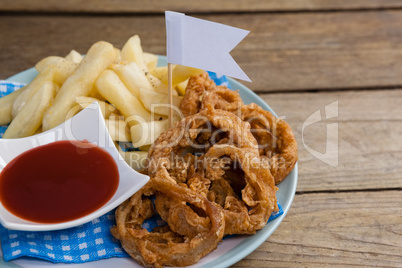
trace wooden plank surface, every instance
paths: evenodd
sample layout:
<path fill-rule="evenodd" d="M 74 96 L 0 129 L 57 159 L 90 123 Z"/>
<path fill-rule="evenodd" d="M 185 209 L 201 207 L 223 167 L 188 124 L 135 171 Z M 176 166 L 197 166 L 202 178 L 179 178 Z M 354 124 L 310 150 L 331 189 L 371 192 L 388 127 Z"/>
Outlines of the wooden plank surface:
<path fill-rule="evenodd" d="M 39 12 L 79 12 L 96 13 L 100 12 L 115 13 L 127 13 L 131 12 L 140 13 L 162 13 L 166 10 L 170 10 L 193 13 L 206 12 L 253 12 L 276 11 L 325 10 L 374 9 L 383 8 L 398 8 L 402 7 L 402 3 L 397 0 L 356 0 L 352 1 L 346 0 L 337 0 L 333 1 L 323 0 L 294 0 L 290 1 L 274 0 L 242 0 L 220 1 L 219 4 L 212 0 L 202 1 L 170 0 L 164 1 L 124 0 L 88 0 L 84 1 L 78 0 L 66 0 L 62 1 L 48 0 L 21 0 L 17 1 L 9 0 L 3 0 L 0 5 L 0 11 Z"/>
<path fill-rule="evenodd" d="M 145 51 L 165 54 L 165 26 L 162 12 L 166 9 L 186 12 L 202 18 L 250 30 L 250 35 L 231 53 L 254 82 L 245 84 L 256 92 L 282 117 L 291 125 L 298 141 L 299 155 L 299 176 L 297 193 L 289 213 L 274 234 L 256 250 L 232 267 L 402 267 L 402 232 L 401 225 L 402 205 L 402 138 L 402 116 L 399 102 L 402 98 L 402 9 L 402 0 L 375 0 L 337 1 L 315 0 L 276 1 L 240 0 L 219 2 L 174 0 L 162 1 L 118 0 L 59 1 L 43 0 L 32 1 L 26 0 L 17 1 L 3 0 L 0 4 L 0 50 L 0 80 L 33 66 L 42 57 L 53 55 L 65 55 L 73 48 L 84 54 L 95 41 L 106 40 L 120 48 L 132 34 L 140 34 Z M 314 151 L 325 155 L 327 142 L 338 145 L 330 153 L 332 160 L 337 159 L 335 167 L 323 162 L 319 155 L 313 156 Z M 338 127 L 336 135 L 332 131 L 328 142 L 327 126 L 331 124 Z M 306 127 L 312 115 L 320 115 L 322 119 Z M 332 112 L 333 118 L 325 119 Z"/>
<path fill-rule="evenodd" d="M 237 263 L 232 267 L 347 267 L 402 267 L 402 227 L 401 223 L 402 207 L 402 196 L 400 191 L 380 191 L 378 192 L 341 193 L 328 193 L 297 195 L 288 214 L 275 232 L 256 250 L 246 258 Z"/>
<path fill-rule="evenodd" d="M 263 95 L 264 99 L 281 115 L 285 115 L 292 126 L 298 139 L 301 159 L 300 171 L 301 175 L 298 191 L 329 191 L 350 189 L 397 188 L 402 186 L 399 178 L 402 146 L 398 137 L 402 130 L 400 113 L 392 112 L 400 109 L 397 102 L 401 99 L 401 90 L 363 91 L 361 95 L 355 92 L 309 93 L 275 94 Z M 344 15 L 344 21 L 339 14 L 327 14 L 329 22 L 317 28 L 309 29 L 305 20 L 313 21 L 315 17 L 325 22 L 323 14 L 278 15 L 275 19 L 260 14 L 252 16 L 241 15 L 239 20 L 235 21 L 233 15 L 223 16 L 203 16 L 211 19 L 230 24 L 230 18 L 240 25 L 245 25 L 247 17 L 254 26 L 254 37 L 250 35 L 251 41 L 246 41 L 235 51 L 240 64 L 250 68 L 245 70 L 255 82 L 247 85 L 257 92 L 263 92 L 270 88 L 276 91 L 287 91 L 278 87 L 272 87 L 279 77 L 293 90 L 302 90 L 299 86 L 304 83 L 306 87 L 313 88 L 314 82 L 326 81 L 328 89 L 338 88 L 354 74 L 359 82 L 359 87 L 368 87 L 367 82 L 373 81 L 383 87 L 393 80 L 398 84 L 402 78 L 399 69 L 402 65 L 398 57 L 390 57 L 394 53 L 402 52 L 391 48 L 400 46 L 397 42 L 402 36 L 402 31 L 398 29 L 396 22 L 402 20 L 402 12 L 386 12 L 366 12 L 367 17 L 383 17 L 392 23 L 380 27 L 376 21 L 363 33 L 368 36 L 362 40 L 353 37 L 345 21 L 353 15 L 357 20 L 363 19 L 353 31 L 356 35 L 367 20 L 361 12 Z M 49 55 L 66 55 L 72 47 L 83 54 L 95 41 L 105 39 L 120 48 L 133 32 L 141 35 L 144 49 L 152 52 L 164 54 L 164 20 L 160 16 L 142 17 L 76 17 L 65 16 L 56 18 L 44 16 L 2 16 L 0 20 L 0 31 L 4 34 L 0 41 L 0 48 L 4 51 L 0 55 L 0 78 L 5 78 L 17 72 L 33 66 L 40 59 Z M 301 140 L 303 132 L 306 144 L 316 151 L 325 152 L 326 136 L 326 126 L 324 122 L 314 124 L 302 131 L 303 124 L 309 115 L 335 101 L 339 101 L 339 117 L 331 120 L 339 120 L 339 162 L 337 167 L 332 167 L 313 156 L 305 147 Z M 345 37 L 336 37 L 338 30 L 343 36 L 347 30 L 349 39 L 340 45 L 335 45 L 333 50 L 340 54 L 352 49 L 368 61 L 372 54 L 379 54 L 372 64 L 372 70 L 366 66 L 359 67 L 362 62 L 357 63 L 353 68 L 340 68 L 348 64 L 345 57 L 337 60 L 339 66 L 327 64 L 323 59 L 300 55 L 306 53 L 311 56 L 312 51 L 318 51 L 323 54 L 331 52 L 331 43 L 319 43 L 326 39 L 341 40 Z M 265 61 L 255 57 L 246 57 L 262 53 L 292 54 L 293 47 L 299 47 L 299 61 L 279 61 L 284 64 L 279 70 L 275 60 Z M 388 52 L 381 55 L 377 50 L 382 51 L 381 45 L 375 45 L 389 28 L 394 29 L 395 36 L 391 40 L 393 45 L 385 44 Z M 274 22 L 270 24 L 276 32 L 276 37 L 270 38 L 258 24 L 265 19 Z M 379 186 L 376 180 L 380 177 L 385 177 Z M 291 23 L 298 29 L 286 26 L 286 22 Z M 306 40 L 306 36 L 315 41 L 311 44 Z M 315 72 L 321 73 L 322 77 L 317 79 Z M 304 30 L 304 34 L 299 34 L 297 30 Z M 320 28 L 331 30 L 330 34 Z M 349 52 L 351 62 L 354 54 Z M 291 70 L 299 67 L 301 72 Z M 330 27 L 330 21 L 336 23 Z M 278 74 L 274 78 L 271 72 Z"/>
<path fill-rule="evenodd" d="M 377 189 L 402 189 L 402 165 L 402 117 L 400 105 L 402 97 L 402 90 L 375 90 L 371 91 L 349 91 L 306 93 L 265 94 L 260 96 L 283 118 L 291 125 L 298 142 L 299 170 L 298 192 L 352 190 Z M 339 160 L 336 166 L 323 162 L 321 157 L 314 156 L 310 151 L 326 152 L 326 146 L 328 142 L 337 143 L 336 149 L 328 154 Z M 323 120 L 307 126 L 302 127 L 313 113 L 320 111 Z M 326 119 L 325 107 L 332 107 L 337 106 L 338 113 L 336 117 L 330 119 Z M 337 133 L 327 133 L 327 124 L 337 124 Z"/>
<path fill-rule="evenodd" d="M 251 30 L 249 35 L 231 54 L 254 82 L 245 84 L 257 92 L 268 92 L 341 89 L 382 88 L 398 87 L 402 85 L 402 27 L 402 11 L 373 11 L 367 12 L 282 14 L 246 14 L 202 15 L 198 17 Z M 165 32 L 164 17 L 159 15 L 151 16 L 79 16 L 31 16 L 19 15 L 11 16 L 3 15 L 0 19 L 0 47 L 3 51 L 0 55 L 0 78 L 6 78 L 18 72 L 31 67 L 40 59 L 50 54 L 65 55 L 73 48 L 84 54 L 91 44 L 99 40 L 106 40 L 120 48 L 132 34 L 139 34 L 142 39 L 145 50 L 165 55 Z"/>

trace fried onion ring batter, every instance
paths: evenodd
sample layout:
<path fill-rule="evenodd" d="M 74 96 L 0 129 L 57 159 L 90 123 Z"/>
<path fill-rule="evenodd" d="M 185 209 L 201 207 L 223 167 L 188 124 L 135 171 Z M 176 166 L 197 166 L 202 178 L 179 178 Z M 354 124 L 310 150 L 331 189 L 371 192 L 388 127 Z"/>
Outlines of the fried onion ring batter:
<path fill-rule="evenodd" d="M 250 130 L 250 126 L 232 113 L 222 110 L 204 109 L 200 113 L 186 117 L 179 122 L 176 126 L 162 133 L 157 139 L 151 147 L 148 154 L 148 170 L 150 177 L 154 176 L 161 167 L 169 170 L 173 169 L 173 163 L 177 162 L 174 157 L 181 157 L 186 150 L 195 150 L 204 153 L 211 146 L 222 141 L 229 142 L 239 148 L 257 148 L 257 142 Z M 178 183 L 183 181 L 177 177 L 173 177 Z M 204 143 L 199 143 L 198 140 L 201 136 Z"/>
<path fill-rule="evenodd" d="M 201 110 L 207 108 L 220 109 L 236 113 L 243 104 L 243 102 L 238 92 L 231 90 L 224 86 L 217 86 L 209 77 L 207 71 L 197 76 L 194 76 L 190 78 L 186 88 L 186 93 L 180 104 L 180 109 L 184 116 L 189 116 L 197 113 Z"/>
<path fill-rule="evenodd" d="M 251 234 L 265 226 L 270 215 L 276 208 L 275 183 L 268 166 L 263 166 L 256 145 L 256 141 L 249 129 L 249 124 L 242 121 L 232 113 L 223 110 L 205 109 L 199 113 L 185 118 L 173 128 L 166 131 L 157 139 L 151 148 L 148 155 L 150 163 L 148 170 L 152 180 L 165 173 L 163 180 L 169 181 L 182 187 L 186 187 L 206 196 L 224 211 L 226 225 L 225 234 Z M 191 235 L 197 232 L 193 220 L 196 219 L 200 228 L 209 228 L 195 214 L 190 216 L 184 211 L 188 210 L 183 203 L 177 203 L 164 199 L 164 205 L 156 206 L 165 220 L 175 226 L 188 226 L 187 230 L 175 230 L 182 234 Z M 228 176 L 225 170 L 225 159 L 233 163 L 241 163 L 243 185 L 235 187 L 236 182 L 233 176 Z M 203 135 L 203 144 L 210 144 L 203 148 L 204 153 L 197 163 L 194 155 L 184 154 L 188 149 L 193 147 L 199 136 Z M 224 137 L 212 143 L 211 140 L 216 132 L 225 133 Z M 199 131 L 215 127 L 213 134 Z M 215 191 L 215 189 L 222 189 L 226 178 L 226 187 L 224 191 Z M 236 194 L 232 188 L 242 188 L 237 190 L 240 194 Z M 175 135 L 181 131 L 182 137 Z"/>
<path fill-rule="evenodd" d="M 205 109 L 211 110 L 218 109 L 232 112 L 243 120 L 250 123 L 252 132 L 258 143 L 263 160 L 269 163 L 271 172 L 275 179 L 276 185 L 284 180 L 294 167 L 297 160 L 297 144 L 293 133 L 289 125 L 284 121 L 275 117 L 272 113 L 266 111 L 256 104 L 244 105 L 238 93 L 223 86 L 216 86 L 213 81 L 209 78 L 207 73 L 203 73 L 190 79 L 186 90 L 186 94 L 181 103 L 180 108 L 185 116 L 192 115 Z"/>
<path fill-rule="evenodd" d="M 221 159 L 226 156 L 230 161 L 226 161 L 225 165 L 215 164 L 211 165 L 214 161 L 207 161 L 206 176 L 212 180 L 211 187 L 207 195 L 208 199 L 218 205 L 223 209 L 225 217 L 225 235 L 234 234 L 252 234 L 256 231 L 264 227 L 273 211 L 277 210 L 276 193 L 277 188 L 268 167 L 261 162 L 257 151 L 253 149 L 243 149 L 230 145 L 214 145 L 209 149 L 205 155 L 205 159 Z M 228 172 L 234 166 L 233 172 Z"/>
<path fill-rule="evenodd" d="M 135 259 L 144 266 L 185 266 L 193 264 L 217 247 L 223 236 L 234 234 L 252 234 L 264 227 L 273 211 L 277 211 L 276 185 L 284 179 L 294 167 L 297 160 L 297 145 L 293 133 L 288 124 L 256 104 L 244 105 L 238 93 L 223 86 L 216 86 L 206 73 L 190 78 L 185 95 L 180 105 L 181 110 L 186 117 L 159 136 L 149 150 L 146 173 L 151 177 L 149 183 L 116 209 L 116 226 L 111 231 L 114 237 L 121 240 L 123 248 Z M 168 225 L 149 231 L 141 227 L 145 220 L 150 218 L 157 212 Z"/>
<path fill-rule="evenodd" d="M 255 103 L 242 106 L 241 111 L 242 119 L 250 124 L 251 130 L 259 145 L 259 149 L 262 160 L 268 162 L 270 166 L 270 170 L 275 179 L 275 183 L 278 184 L 285 179 L 288 174 L 292 171 L 297 161 L 297 144 L 293 133 L 289 125 L 284 121 L 275 117 L 272 113 L 263 109 Z"/>
<path fill-rule="evenodd" d="M 199 261 L 199 259 L 215 249 L 223 237 L 225 226 L 224 218 L 221 211 L 204 197 L 184 187 L 181 187 L 168 181 L 154 179 L 149 182 L 138 192 L 116 209 L 116 226 L 111 231 L 114 237 L 120 240 L 124 249 L 133 258 L 143 265 L 148 266 L 161 267 L 166 266 L 185 266 L 193 264 Z M 142 227 L 144 220 L 150 217 L 150 213 L 140 214 L 144 211 L 152 211 L 143 208 L 150 208 L 150 201 L 147 197 L 153 195 L 157 196 L 160 194 L 176 200 L 181 200 L 187 202 L 204 211 L 210 222 L 210 228 L 206 230 L 201 230 L 196 236 L 190 237 L 176 233 L 168 226 L 157 228 L 150 232 Z M 163 178 L 163 173 L 157 178 Z"/>

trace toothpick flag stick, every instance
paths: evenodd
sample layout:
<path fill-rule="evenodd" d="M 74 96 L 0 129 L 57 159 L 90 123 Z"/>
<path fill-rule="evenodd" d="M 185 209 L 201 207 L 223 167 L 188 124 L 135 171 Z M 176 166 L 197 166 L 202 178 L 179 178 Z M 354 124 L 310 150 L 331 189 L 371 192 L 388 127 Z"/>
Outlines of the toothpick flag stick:
<path fill-rule="evenodd" d="M 168 86 L 169 104 L 169 128 L 172 128 L 173 126 L 173 107 L 172 109 L 173 101 L 173 94 L 172 89 L 173 91 L 172 80 L 172 71 L 173 67 L 171 63 L 168 63 Z"/>
<path fill-rule="evenodd" d="M 210 71 L 251 82 L 249 78 L 236 63 L 229 53 L 249 32 L 245 30 L 217 23 L 199 19 L 187 16 L 182 13 L 167 11 L 165 13 L 167 37 L 167 58 L 168 64 L 178 64 Z M 171 88 L 172 77 L 168 73 L 169 87 Z M 170 101 L 173 96 L 169 96 Z"/>

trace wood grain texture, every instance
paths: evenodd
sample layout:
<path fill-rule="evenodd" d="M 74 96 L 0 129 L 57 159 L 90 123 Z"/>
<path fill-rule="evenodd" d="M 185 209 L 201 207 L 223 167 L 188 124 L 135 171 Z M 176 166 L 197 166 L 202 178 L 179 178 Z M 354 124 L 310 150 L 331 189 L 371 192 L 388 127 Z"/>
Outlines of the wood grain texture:
<path fill-rule="evenodd" d="M 250 14 L 202 15 L 198 17 L 250 30 L 249 36 L 234 49 L 232 55 L 254 82 L 245 84 L 256 92 L 286 91 L 346 89 L 354 88 L 397 87 L 402 85 L 402 27 L 402 11 L 374 11 L 366 12 L 282 14 Z M 32 66 L 43 57 L 50 55 L 65 55 L 73 48 L 84 54 L 93 42 L 105 39 L 120 48 L 132 34 L 139 34 L 143 42 L 144 50 L 165 55 L 165 30 L 164 17 L 159 15 L 151 16 L 79 16 L 4 16 L 0 17 L 0 47 L 3 51 L 0 55 L 0 78 L 5 78 Z"/>
<path fill-rule="evenodd" d="M 275 232 L 256 250 L 247 257 L 232 267 L 341 267 L 402 267 L 402 227 L 401 223 L 402 207 L 402 196 L 401 191 L 341 193 L 328 193 L 297 195 L 288 214 Z"/>
<path fill-rule="evenodd" d="M 285 115 L 294 130 L 299 143 L 300 155 L 300 179 L 298 191 L 309 191 L 357 189 L 393 188 L 402 187 L 401 174 L 402 147 L 401 140 L 402 128 L 399 102 L 402 96 L 400 90 L 377 91 L 347 92 L 274 94 L 263 95 L 264 100 L 274 108 L 280 116 Z M 159 17 L 141 17 L 111 18 L 86 17 L 75 20 L 71 17 L 62 17 L 58 18 L 22 16 L 14 17 L 0 17 L 0 32 L 5 33 L 0 40 L 0 48 L 4 51 L 0 55 L 0 78 L 4 78 L 32 66 L 40 59 L 49 55 L 65 55 L 73 48 L 84 54 L 94 41 L 105 39 L 120 48 L 133 32 L 140 34 L 144 48 L 149 51 L 164 54 L 164 20 Z M 322 162 L 308 152 L 301 139 L 303 122 L 312 114 L 335 101 L 339 101 L 339 117 L 331 121 L 339 120 L 339 162 L 336 168 Z M 304 132 L 305 144 L 317 151 L 324 153 L 326 141 L 326 123 L 322 122 L 307 127 Z M 360 72 L 366 77 L 366 73 L 373 74 L 372 80 L 381 81 L 378 75 L 383 76 L 384 81 L 401 80 L 402 76 L 395 71 L 394 75 L 389 76 L 394 68 L 402 63 L 398 58 L 389 58 L 385 55 L 378 56 L 378 61 L 393 62 L 391 68 L 378 69 L 373 65 L 373 70 L 361 68 Z M 346 69 L 338 73 L 339 81 L 332 80 L 332 72 L 327 69 L 329 75 L 325 77 L 329 89 L 338 87 L 355 69 Z M 255 62 L 266 65 L 255 70 L 268 77 L 274 68 L 257 58 L 247 59 L 243 56 L 242 62 Z M 260 87 L 269 86 L 272 80 L 262 77 L 255 80 L 251 88 L 258 92 Z M 240 47 L 240 52 L 264 50 L 268 51 L 276 46 L 265 48 L 256 42 L 250 47 Z M 286 81 L 296 88 L 302 81 L 288 73 L 287 67 L 281 71 L 288 76 Z M 315 74 L 305 66 L 305 80 L 314 82 Z M 310 29 L 317 37 L 324 34 L 323 30 Z M 391 16 L 396 17 L 402 15 L 398 12 L 392 12 Z M 338 59 L 341 65 L 345 64 L 345 59 Z M 322 44 L 321 51 L 326 50 L 327 45 Z M 367 51 L 367 57 L 377 49 Z M 354 43 L 350 41 L 349 47 L 353 47 L 359 40 Z M 283 29 L 289 37 L 298 32 L 288 33 Z M 367 81 L 360 79 L 362 87 Z M 23 29 L 27 30 L 13 31 L 9 29 Z M 280 27 L 273 25 L 279 33 Z M 284 42 L 277 41 L 277 46 Z M 334 29 L 331 34 L 337 34 Z M 384 24 L 383 32 L 387 29 Z M 83 28 L 82 25 L 91 25 Z M 339 53 L 343 53 L 339 47 Z M 385 17 L 390 13 L 386 12 Z"/>
<path fill-rule="evenodd" d="M 353 0 L 355 1 L 341 0 L 330 1 L 324 0 L 294 0 L 290 1 L 274 0 L 266 0 L 264 1 L 256 0 L 206 1 L 196 1 L 174 0 L 161 1 L 141 0 L 88 0 L 84 1 L 78 0 L 66 0 L 62 1 L 52 0 L 21 0 L 17 1 L 9 0 L 3 0 L 0 5 L 0 11 L 39 12 L 79 12 L 96 13 L 100 12 L 115 13 L 126 13 L 130 12 L 141 13 L 162 13 L 166 10 L 171 10 L 185 12 L 246 12 L 283 11 L 320 10 L 368 9 L 389 8 L 397 8 L 402 7 L 402 3 L 397 0 Z"/>
<path fill-rule="evenodd" d="M 357 91 L 335 92 L 302 93 L 266 94 L 260 96 L 283 118 L 291 125 L 298 142 L 299 170 L 298 192 L 376 189 L 402 189 L 402 138 L 402 117 L 400 105 L 402 98 L 402 90 L 378 90 L 374 91 Z M 336 144 L 335 150 L 327 152 L 332 159 L 337 159 L 339 163 L 332 162 L 328 163 L 323 162 L 321 157 L 314 156 L 310 151 L 317 151 L 326 154 L 326 143 Z M 323 120 L 302 128 L 308 118 L 319 110 Z M 324 109 L 332 104 L 338 107 L 338 115 L 328 120 Z M 328 124 L 337 124 L 337 133 L 327 133 Z"/>
<path fill-rule="evenodd" d="M 256 250 L 232 267 L 402 267 L 402 165 L 402 117 L 400 105 L 402 97 L 402 13 L 402 2 L 397 0 L 297 0 L 291 1 L 271 0 L 195 1 L 173 0 L 162 1 L 116 0 L 68 0 L 62 1 L 40 0 L 1 0 L 0 5 L 0 64 L 0 80 L 33 66 L 41 59 L 50 55 L 65 55 L 73 48 L 84 54 L 95 41 L 105 40 L 120 48 L 131 35 L 139 33 L 145 51 L 165 55 L 165 25 L 163 13 L 165 9 L 180 11 L 202 18 L 250 30 L 250 34 L 231 54 L 254 82 L 244 84 L 259 94 L 276 112 L 290 124 L 298 141 L 299 155 L 299 176 L 296 196 L 288 214 L 275 232 Z M 322 161 L 322 154 L 331 156 L 327 160 L 338 160 L 331 165 Z M 312 115 L 322 119 L 306 127 Z M 338 126 L 337 131 L 332 130 L 328 141 L 327 126 Z M 327 151 L 326 146 L 330 143 L 336 145 L 333 150 Z M 348 12 L 326 12 L 330 10 L 348 10 Z M 319 152 L 321 156 L 314 156 L 312 152 Z"/>

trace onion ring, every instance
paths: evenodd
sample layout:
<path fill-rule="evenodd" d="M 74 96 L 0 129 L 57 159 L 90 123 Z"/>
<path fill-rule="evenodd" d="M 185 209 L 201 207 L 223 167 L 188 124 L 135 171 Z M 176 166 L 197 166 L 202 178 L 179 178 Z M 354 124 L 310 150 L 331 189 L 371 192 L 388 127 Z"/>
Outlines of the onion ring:
<path fill-rule="evenodd" d="M 185 266 L 193 264 L 199 261 L 199 259 L 215 249 L 223 237 L 225 226 L 224 218 L 221 211 L 204 197 L 186 188 L 162 179 L 166 174 L 159 174 L 156 179 L 152 179 L 138 192 L 116 209 L 116 226 L 111 231 L 115 238 L 121 240 L 122 245 L 129 255 L 144 266 L 164 267 L 164 265 L 171 266 Z M 145 201 L 147 196 L 162 194 L 170 198 L 184 201 L 189 203 L 204 211 L 207 216 L 210 220 L 210 229 L 191 238 L 176 233 L 166 226 L 150 232 L 142 228 L 142 224 L 145 219 L 139 212 L 144 206 L 148 206 L 149 201 Z"/>
<path fill-rule="evenodd" d="M 164 132 L 155 142 L 149 152 L 148 158 L 150 162 L 148 169 L 151 179 L 157 178 L 161 174 L 165 174 L 163 180 L 196 190 L 206 196 L 224 210 L 226 226 L 225 234 L 251 234 L 264 226 L 272 212 L 277 208 L 275 192 L 276 188 L 273 178 L 268 168 L 261 165 L 260 158 L 255 139 L 248 128 L 249 124 L 244 122 L 232 113 L 223 110 L 205 109 L 199 113 L 185 118 L 174 127 Z M 185 168 L 179 169 L 173 164 L 179 162 L 183 154 L 201 134 L 200 129 L 204 129 L 206 122 L 210 123 L 212 127 L 218 128 L 214 131 L 222 131 L 229 134 L 204 149 L 206 151 L 201 162 L 195 165 L 194 157 L 183 156 L 191 159 L 190 170 Z M 221 157 L 227 157 L 233 161 L 241 162 L 244 173 L 244 186 L 241 190 L 241 198 L 226 191 L 223 196 L 214 191 L 221 182 L 214 182 L 222 179 L 225 173 L 222 164 L 225 159 Z M 163 218 L 174 225 L 179 222 L 183 226 L 193 225 L 188 220 L 184 220 L 184 211 L 182 207 L 178 218 L 169 220 L 170 214 L 165 214 Z M 177 205 L 168 204 L 164 209 L 159 209 L 165 211 L 172 207 L 178 209 Z M 208 141 L 215 134 L 207 132 L 204 138 Z M 192 226 L 188 231 L 192 234 L 196 233 Z M 187 128 L 187 130 L 182 132 L 182 137 L 176 134 Z M 186 176 L 182 177 L 183 169 L 186 169 Z M 218 199 L 224 199 L 224 203 Z"/>
<path fill-rule="evenodd" d="M 142 265 L 158 267 L 169 266 L 185 266 L 193 264 L 217 247 L 223 236 L 234 234 L 253 234 L 264 227 L 273 211 L 278 211 L 275 185 L 281 182 L 293 168 L 297 160 L 297 145 L 293 134 L 288 124 L 255 104 L 244 105 L 238 93 L 223 86 L 216 86 L 206 73 L 190 78 L 180 108 L 186 117 L 159 136 L 149 150 L 148 155 L 146 172 L 151 178 L 147 185 L 116 209 L 116 226 L 111 231 L 114 237 L 120 240 L 124 249 Z M 143 228 L 142 223 L 156 213 L 168 224 L 150 231 Z"/>
<path fill-rule="evenodd" d="M 242 106 L 241 111 L 242 119 L 250 124 L 251 130 L 259 145 L 260 154 L 265 162 L 269 162 L 271 174 L 274 176 L 276 185 L 285 179 L 288 174 L 292 171 L 298 159 L 297 152 L 297 145 L 295 137 L 289 125 L 284 121 L 276 117 L 271 113 L 263 109 L 255 103 Z"/>
<path fill-rule="evenodd" d="M 172 231 L 185 236 L 191 239 L 200 234 L 200 233 L 204 233 L 211 229 L 211 220 L 203 214 L 206 214 L 201 211 L 203 215 L 201 216 L 196 213 L 200 210 L 198 209 L 187 205 L 185 201 L 177 200 L 174 199 L 162 194 L 158 194 L 155 201 L 155 206 L 156 210 L 164 221 L 168 223 L 169 226 Z"/>
<path fill-rule="evenodd" d="M 225 235 L 234 234 L 252 234 L 265 226 L 272 212 L 277 210 L 276 193 L 277 188 L 268 167 L 261 162 L 257 150 L 253 149 L 241 149 L 231 145 L 214 145 L 205 153 L 205 158 L 212 160 L 207 160 L 206 177 L 212 180 L 211 186 L 207 195 L 208 199 L 218 205 L 223 209 L 225 217 Z M 221 159 L 226 156 L 229 160 L 223 165 L 217 160 L 218 165 L 214 164 L 213 159 Z M 233 165 L 239 165 L 232 173 L 228 173 L 229 169 L 227 167 Z M 239 175 L 241 169 L 243 173 Z"/>
<path fill-rule="evenodd" d="M 238 111 L 243 104 L 242 100 L 238 92 L 231 90 L 224 86 L 217 86 L 214 81 L 210 79 L 207 72 L 205 72 L 197 76 L 194 76 L 190 78 L 186 88 L 186 93 L 180 104 L 180 109 L 184 116 L 189 116 L 198 113 L 199 111 L 208 107 L 211 108 L 224 110 L 234 112 Z"/>
<path fill-rule="evenodd" d="M 258 145 L 256 140 L 250 131 L 250 125 L 239 118 L 232 113 L 223 110 L 204 109 L 200 113 L 190 116 L 184 118 L 174 127 L 167 130 L 160 135 L 151 147 L 148 153 L 148 171 L 150 176 L 153 177 L 159 169 L 163 168 L 169 170 L 174 168 L 173 163 L 177 162 L 177 156 L 179 159 L 186 150 L 200 150 L 204 153 L 213 144 L 218 143 L 222 140 L 239 148 L 257 148 Z M 182 180 L 173 176 L 171 177 L 179 184 Z M 200 138 L 203 138 L 202 143 L 198 143 Z"/>

